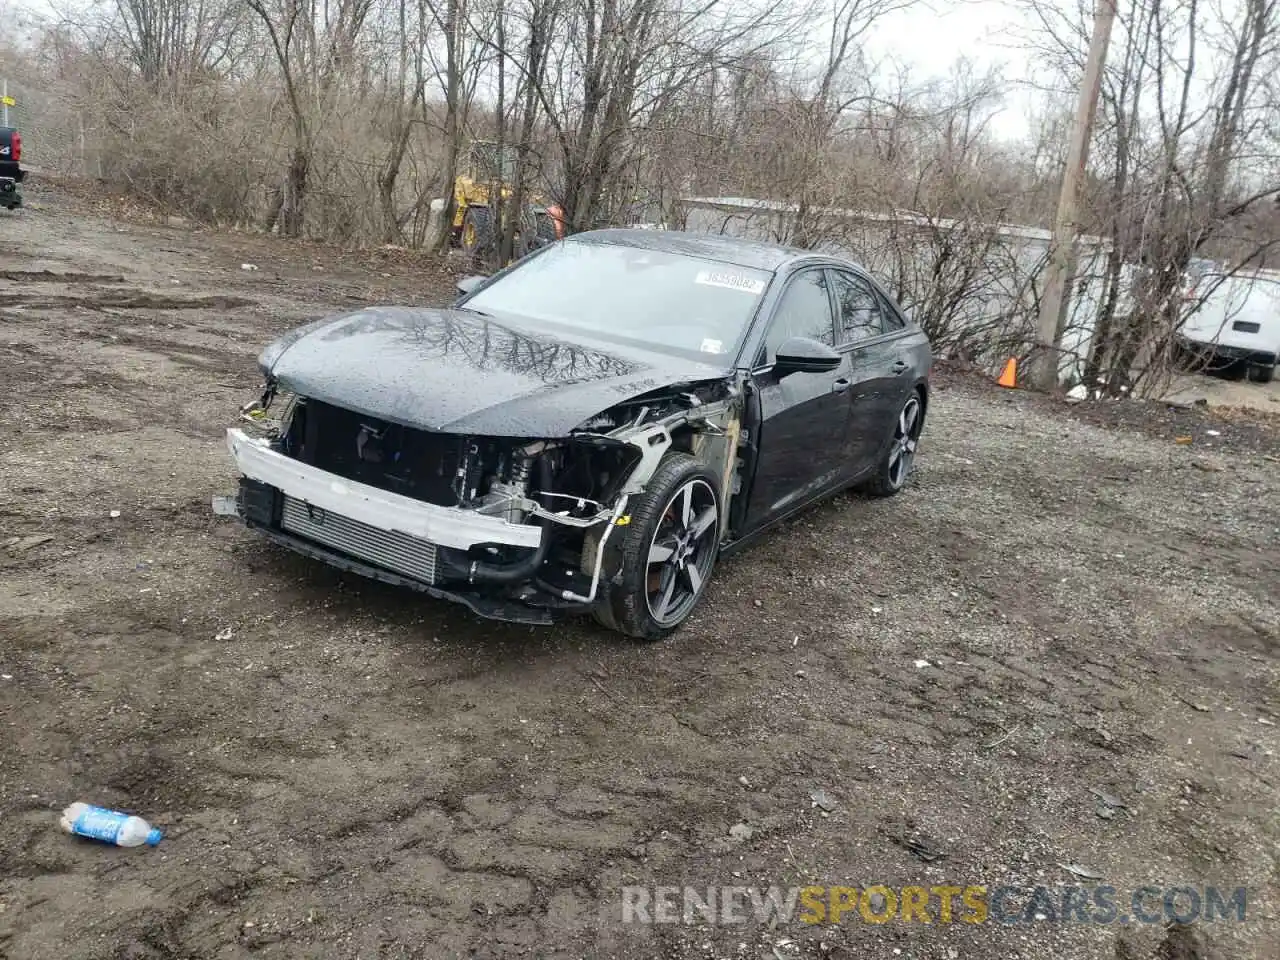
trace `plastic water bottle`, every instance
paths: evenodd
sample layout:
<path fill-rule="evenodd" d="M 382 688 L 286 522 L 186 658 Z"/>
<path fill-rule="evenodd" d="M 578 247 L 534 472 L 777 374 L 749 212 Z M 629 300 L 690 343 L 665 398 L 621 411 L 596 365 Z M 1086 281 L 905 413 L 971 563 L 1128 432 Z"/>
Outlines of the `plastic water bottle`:
<path fill-rule="evenodd" d="M 94 839 L 124 847 L 136 847 L 144 844 L 155 847 L 164 836 L 159 829 L 154 828 L 145 820 L 139 817 L 76 801 L 63 810 L 61 826 L 65 832 Z"/>

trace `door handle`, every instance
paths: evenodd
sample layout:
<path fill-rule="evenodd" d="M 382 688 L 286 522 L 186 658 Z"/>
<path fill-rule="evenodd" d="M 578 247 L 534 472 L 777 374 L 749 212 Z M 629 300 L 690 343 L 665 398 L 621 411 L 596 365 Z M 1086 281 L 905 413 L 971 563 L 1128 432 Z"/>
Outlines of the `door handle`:
<path fill-rule="evenodd" d="M 832 393 L 844 393 L 851 385 L 851 380 L 844 378 L 839 378 L 832 382 Z"/>
<path fill-rule="evenodd" d="M 891 369 L 894 375 L 899 375 L 906 371 L 909 365 L 906 361 L 898 360 L 892 365 Z"/>

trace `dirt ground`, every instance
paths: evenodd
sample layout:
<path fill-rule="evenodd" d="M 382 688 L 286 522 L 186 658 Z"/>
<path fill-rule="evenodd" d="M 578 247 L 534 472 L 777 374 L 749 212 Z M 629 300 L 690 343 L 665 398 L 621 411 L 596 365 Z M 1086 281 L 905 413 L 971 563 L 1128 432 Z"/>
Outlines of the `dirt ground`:
<path fill-rule="evenodd" d="M 449 271 L 396 250 L 357 254 L 177 225 L 111 221 L 69 196 L 32 187 L 29 209 L 0 218 L 0 956 L 10 960 L 232 958 L 1032 958 L 1277 957 L 1280 593 L 1280 429 L 1273 418 L 1131 403 L 1071 405 L 940 376 L 914 483 L 887 503 L 843 496 L 721 566 L 700 613 L 676 637 L 655 646 L 625 642 L 583 621 L 540 630 L 479 621 L 463 609 L 360 580 L 272 547 L 210 510 L 210 497 L 234 489 L 222 431 L 259 385 L 253 358 L 276 333 L 323 312 L 375 301 L 436 302 L 449 294 Z M 1079 884 L 1062 864 L 1083 866 L 1115 887 L 1249 887 L 1247 920 L 1204 924 L 1189 938 L 1154 924 L 866 922 L 851 913 L 840 924 L 650 925 L 621 922 L 624 885 Z M 77 799 L 140 812 L 167 832 L 157 849 L 119 850 L 62 835 L 57 811 Z"/>
<path fill-rule="evenodd" d="M 1162 394 L 1164 400 L 1177 404 L 1204 404 L 1257 410 L 1272 416 L 1280 415 L 1280 380 L 1274 380 L 1267 385 L 1250 382 L 1236 371 L 1208 375 L 1191 373 L 1176 376 Z"/>

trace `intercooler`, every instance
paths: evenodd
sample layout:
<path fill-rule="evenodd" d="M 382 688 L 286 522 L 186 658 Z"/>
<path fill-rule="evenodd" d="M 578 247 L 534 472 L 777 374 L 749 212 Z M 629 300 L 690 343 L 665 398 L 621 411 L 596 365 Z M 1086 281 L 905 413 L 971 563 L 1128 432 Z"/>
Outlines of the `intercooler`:
<path fill-rule="evenodd" d="M 281 529 L 398 574 L 429 584 L 436 583 L 436 546 L 430 542 L 401 533 L 389 532 L 313 506 L 296 498 L 284 496 L 281 518 Z"/>

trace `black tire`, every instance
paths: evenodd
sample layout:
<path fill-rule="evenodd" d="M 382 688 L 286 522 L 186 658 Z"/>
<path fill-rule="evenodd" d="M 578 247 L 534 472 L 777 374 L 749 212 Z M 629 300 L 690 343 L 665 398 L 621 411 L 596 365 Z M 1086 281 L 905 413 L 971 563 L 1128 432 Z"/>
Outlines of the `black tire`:
<path fill-rule="evenodd" d="M 462 226 L 461 245 L 463 250 L 470 255 L 485 255 L 493 249 L 494 239 L 492 212 L 486 207 L 472 206 L 467 209 Z"/>
<path fill-rule="evenodd" d="M 1215 358 L 1212 352 L 1195 346 L 1188 343 L 1182 347 L 1187 371 L 1202 374 L 1211 374 L 1217 371 L 1215 365 Z"/>
<path fill-rule="evenodd" d="M 886 497 L 895 495 L 901 491 L 909 478 L 925 416 L 924 398 L 918 390 L 914 390 L 894 419 L 891 437 L 872 475 L 858 486 L 863 492 L 876 497 Z"/>
<path fill-rule="evenodd" d="M 1228 377 L 1233 380 L 1242 380 L 1249 379 L 1251 375 L 1250 365 L 1246 361 L 1240 360 L 1233 360 L 1227 362 L 1224 368 Z"/>
<path fill-rule="evenodd" d="M 547 211 L 537 211 L 534 215 L 536 230 L 536 236 L 540 245 L 546 245 L 557 241 L 557 227 L 555 219 Z"/>
<path fill-rule="evenodd" d="M 515 234 L 512 253 L 512 259 L 520 259 L 539 247 L 536 218 L 533 208 L 526 206 L 521 212 L 519 227 Z"/>
<path fill-rule="evenodd" d="M 1248 371 L 1248 379 L 1253 382 L 1264 384 L 1270 383 L 1273 381 L 1276 369 L 1276 363 L 1268 365 L 1258 364 L 1251 364 Z"/>
<path fill-rule="evenodd" d="M 1199 355 L 1184 342 L 1179 341 L 1174 343 L 1172 351 L 1172 364 L 1178 371 L 1186 373 L 1197 371 L 1203 366 L 1202 360 Z"/>
<path fill-rule="evenodd" d="M 628 523 L 616 527 L 606 551 L 599 598 L 593 614 L 601 624 L 635 639 L 660 640 L 678 629 L 696 607 L 715 568 L 719 550 L 721 497 L 718 479 L 705 465 L 686 453 L 667 453 L 643 492 L 630 501 Z"/>

